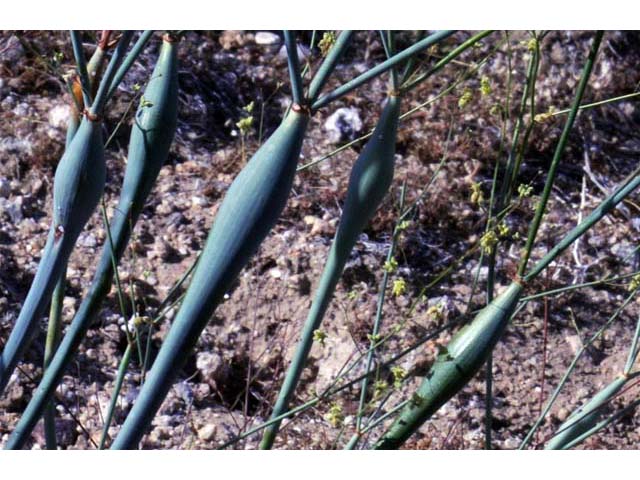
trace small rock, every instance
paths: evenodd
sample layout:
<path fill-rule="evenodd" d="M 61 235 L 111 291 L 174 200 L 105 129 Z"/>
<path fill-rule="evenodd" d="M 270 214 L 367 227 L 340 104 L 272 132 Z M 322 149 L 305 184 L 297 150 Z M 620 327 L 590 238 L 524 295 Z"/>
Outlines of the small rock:
<path fill-rule="evenodd" d="M 208 352 L 201 352 L 197 354 L 196 361 L 196 366 L 200 373 L 203 381 L 205 382 L 213 388 L 217 388 L 217 382 L 224 378 L 225 368 L 224 361 L 221 355 Z"/>
<path fill-rule="evenodd" d="M 197 430 L 199 431 L 196 433 L 198 434 L 198 438 L 203 441 L 212 441 L 215 437 L 216 433 L 216 429 L 217 430 L 215 426 L 211 424 L 208 424 Z"/>
<path fill-rule="evenodd" d="M 4 198 L 8 198 L 11 192 L 11 190 L 9 182 L 6 178 L 0 178 L 0 197 Z"/>
<path fill-rule="evenodd" d="M 351 107 L 344 107 L 336 110 L 326 121 L 324 125 L 324 129 L 329 135 L 329 141 L 333 143 L 338 143 L 344 141 L 353 140 L 362 129 L 363 125 L 358 109 Z"/>
<path fill-rule="evenodd" d="M 256 33 L 254 38 L 256 44 L 261 45 L 273 45 L 281 42 L 280 36 L 274 33 L 270 32 L 261 31 Z"/>
<path fill-rule="evenodd" d="M 81 234 L 78 240 L 78 245 L 83 247 L 90 248 L 95 248 L 97 245 L 97 241 L 95 237 L 92 233 L 88 233 L 86 234 Z"/>
<path fill-rule="evenodd" d="M 66 129 L 67 125 L 70 115 L 71 110 L 69 105 L 62 104 L 54 106 L 49 112 L 48 119 L 50 125 L 55 128 L 62 129 Z"/>
<path fill-rule="evenodd" d="M 12 35 L 5 43 L 0 50 L 0 62 L 13 63 L 19 61 L 24 55 L 24 49 L 20 41 L 16 35 Z"/>
<path fill-rule="evenodd" d="M 568 418 L 569 414 L 568 410 L 567 409 L 563 407 L 558 411 L 556 415 L 559 421 L 563 422 Z"/>

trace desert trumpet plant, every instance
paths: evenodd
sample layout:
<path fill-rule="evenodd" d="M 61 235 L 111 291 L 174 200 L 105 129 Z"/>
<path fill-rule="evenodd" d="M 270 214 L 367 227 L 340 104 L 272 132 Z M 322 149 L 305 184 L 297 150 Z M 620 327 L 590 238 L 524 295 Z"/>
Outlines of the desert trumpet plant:
<path fill-rule="evenodd" d="M 177 41 L 170 35 L 165 35 L 157 62 L 139 104 L 132 127 L 128 151 L 128 159 L 120 199 L 110 223 L 110 233 L 111 243 L 106 243 L 90 288 L 28 406 L 8 443 L 7 448 L 22 448 L 42 413 L 47 400 L 51 398 L 67 366 L 72 359 L 90 324 L 98 313 L 101 304 L 110 289 L 115 267 L 123 254 L 131 234 L 161 168 L 167 159 L 176 128 L 177 120 L 178 77 Z"/>
<path fill-rule="evenodd" d="M 159 407 L 209 319 L 238 274 L 250 259 L 277 220 L 286 203 L 292 184 L 304 136 L 309 118 L 305 113 L 292 110 L 275 132 L 261 147 L 232 183 L 220 207 L 181 307 L 162 346 L 136 401 L 113 444 L 113 449 L 131 449 L 136 447 Z"/>
<path fill-rule="evenodd" d="M 350 254 L 358 238 L 386 195 L 393 179 L 396 138 L 401 99 L 397 96 L 389 96 L 371 138 L 354 164 L 350 177 L 341 219 L 310 311 L 302 331 L 301 339 L 298 345 L 272 413 L 272 419 L 285 412 L 296 387 L 312 346 L 314 333 L 319 327 Z M 264 450 L 272 447 L 280 423 L 276 423 L 266 429 L 260 446 Z"/>
<path fill-rule="evenodd" d="M 91 118 L 85 117 L 59 164 L 54 178 L 53 207 L 53 220 L 37 272 L 21 311 L 0 358 L 0 393 L 4 390 L 18 361 L 38 329 L 38 320 L 46 310 L 54 288 L 62 274 L 78 237 L 100 200 L 104 186 L 106 173 L 101 122 Z"/>
<path fill-rule="evenodd" d="M 566 448 L 569 444 L 596 425 L 601 413 L 601 408 L 607 403 L 625 386 L 629 379 L 627 375 L 620 375 L 613 381 L 595 395 L 587 402 L 573 413 L 558 429 L 558 431 L 544 448 L 549 450 L 560 449 Z"/>
<path fill-rule="evenodd" d="M 506 327 L 517 305 L 523 290 L 522 283 L 514 282 L 481 311 L 470 324 L 462 328 L 442 350 L 416 393 L 414 393 L 396 421 L 375 446 L 375 449 L 396 449 L 413 434 L 417 427 L 427 420 L 471 379 L 484 363 Z"/>

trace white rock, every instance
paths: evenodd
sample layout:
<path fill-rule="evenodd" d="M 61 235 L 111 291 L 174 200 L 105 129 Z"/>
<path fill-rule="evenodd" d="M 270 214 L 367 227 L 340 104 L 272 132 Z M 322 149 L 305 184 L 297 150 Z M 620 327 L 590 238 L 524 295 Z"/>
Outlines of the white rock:
<path fill-rule="evenodd" d="M 271 45 L 276 44 L 280 42 L 280 36 L 274 33 L 262 31 L 256 33 L 254 39 L 257 45 Z"/>
<path fill-rule="evenodd" d="M 336 110 L 326 121 L 324 125 L 324 129 L 329 135 L 329 140 L 333 143 L 337 143 L 342 141 L 354 139 L 358 133 L 362 130 L 363 124 L 357 109 L 352 107 L 344 107 Z"/>
<path fill-rule="evenodd" d="M 70 115 L 71 110 L 69 105 L 61 104 L 62 105 L 57 105 L 52 108 L 49 113 L 48 118 L 49 123 L 52 127 L 62 129 L 66 129 L 67 125 Z"/>

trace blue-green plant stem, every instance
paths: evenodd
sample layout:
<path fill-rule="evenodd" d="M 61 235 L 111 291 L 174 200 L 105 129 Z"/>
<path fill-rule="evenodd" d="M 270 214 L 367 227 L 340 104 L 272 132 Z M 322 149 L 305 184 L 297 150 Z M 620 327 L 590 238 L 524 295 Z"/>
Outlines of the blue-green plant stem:
<path fill-rule="evenodd" d="M 395 162 L 395 146 L 399 112 L 401 99 L 391 95 L 387 100 L 377 125 L 375 134 L 359 156 L 352 169 L 347 190 L 347 196 L 338 228 L 310 309 L 302 330 L 301 337 L 273 408 L 272 416 L 277 416 L 286 410 L 304 368 L 313 343 L 314 333 L 319 327 L 330 302 L 345 265 L 358 237 L 382 201 L 392 181 Z M 278 431 L 279 423 L 266 430 L 260 445 L 260 449 L 271 449 Z"/>
<path fill-rule="evenodd" d="M 439 31 L 397 54 L 331 92 L 319 98 L 311 107 L 312 111 L 317 110 L 342 97 L 367 82 L 402 63 L 422 51 L 454 34 L 456 31 Z"/>
<path fill-rule="evenodd" d="M 563 447 L 563 449 L 570 449 L 584 441 L 586 439 L 620 418 L 637 407 L 640 403 L 640 399 L 633 402 L 623 409 L 606 419 L 599 422 L 590 429 Z"/>
<path fill-rule="evenodd" d="M 365 370 L 366 374 L 362 381 L 360 389 L 360 398 L 356 418 L 355 433 L 349 443 L 354 449 L 363 433 L 361 430 L 363 416 L 366 404 L 366 399 L 371 369 L 376 351 L 374 347 L 380 330 L 383 314 L 383 310 L 390 273 L 389 269 L 385 269 L 381 283 L 377 301 L 376 314 L 371 336 L 369 353 L 367 355 L 365 366 Z M 389 263 L 394 256 L 398 237 L 400 233 L 398 229 L 399 223 L 403 220 L 399 220 L 395 224 L 390 246 L 387 255 L 386 262 Z M 400 201 L 400 212 L 403 212 L 406 190 L 406 182 L 401 190 Z"/>
<path fill-rule="evenodd" d="M 131 449 L 136 448 L 176 377 L 213 313 L 239 273 L 250 259 L 276 222 L 288 198 L 309 119 L 307 115 L 292 109 L 280 126 L 256 153 L 232 183 L 221 205 L 187 293 L 134 405 L 112 445 L 111 449 Z"/>
<path fill-rule="evenodd" d="M 583 343 L 581 347 L 576 353 L 568 368 L 538 418 L 521 443 L 518 449 L 524 449 L 529 443 L 533 437 L 533 435 L 541 425 L 549 411 L 555 402 L 562 389 L 570 377 L 578 362 L 586 350 L 595 340 L 601 336 L 604 332 L 616 319 L 633 299 L 637 293 L 637 289 L 629 295 L 624 301 L 621 306 L 617 308 L 613 315 L 601 326 L 587 342 Z"/>
<path fill-rule="evenodd" d="M 543 192 L 530 227 L 522 258 L 518 270 L 518 275 L 524 276 L 542 218 L 546 210 L 546 206 L 550 196 L 551 190 L 555 181 L 556 173 L 572 128 L 576 118 L 578 109 L 587 86 L 604 32 L 598 31 L 592 43 L 589 55 L 585 64 L 569 116 L 566 122 L 555 151 L 547 176 Z"/>
<path fill-rule="evenodd" d="M 152 36 L 154 32 L 153 30 L 145 30 L 140 36 L 115 73 L 107 94 L 106 102 L 114 95 L 114 94 L 127 73 L 142 52 L 147 43 Z"/>
<path fill-rule="evenodd" d="M 160 170 L 167 157 L 177 122 L 177 44 L 164 43 L 158 63 L 145 92 L 153 106 L 140 105 L 132 131 L 129 147 L 129 156 L 121 196 L 110 225 L 103 206 L 103 211 L 108 241 L 104 247 L 90 288 L 59 347 L 50 365 L 7 444 L 7 448 L 22 448 L 40 416 L 46 403 L 53 395 L 66 367 L 75 354 L 92 320 L 98 314 L 101 303 L 108 293 L 115 275 L 119 304 L 126 322 L 124 298 L 122 298 L 116 266 L 125 249 L 131 234 L 130 228 L 138 218 Z M 127 339 L 131 342 L 131 337 L 125 324 Z"/>
<path fill-rule="evenodd" d="M 529 273 L 522 278 L 526 283 L 534 278 L 578 238 L 592 227 L 596 223 L 610 212 L 623 200 L 640 185 L 640 168 L 634 171 L 631 176 L 597 207 L 593 210 L 591 214 L 575 227 L 531 269 Z"/>
<path fill-rule="evenodd" d="M 420 75 L 409 83 L 402 86 L 400 89 L 402 93 L 406 93 L 416 87 L 421 83 L 439 71 L 464 52 L 475 45 L 477 42 L 493 33 L 493 30 L 486 30 L 475 35 L 461 44 L 436 63 L 433 67 L 426 72 Z"/>
<path fill-rule="evenodd" d="M 304 97 L 301 73 L 296 40 L 295 33 L 286 29 L 283 33 L 287 52 L 287 57 L 289 73 L 292 91 L 293 102 L 298 105 L 302 105 Z"/>
<path fill-rule="evenodd" d="M 44 363 L 44 370 L 46 371 L 57 348 L 59 343 L 62 329 L 62 311 L 65 288 L 66 267 L 65 268 L 52 295 L 47 335 L 45 344 Z M 56 450 L 57 446 L 55 416 L 55 404 L 53 400 L 48 403 L 45 411 L 43 421 L 44 419 L 45 441 L 47 450 Z"/>
<path fill-rule="evenodd" d="M 87 106 L 91 104 L 91 84 L 87 69 L 86 61 L 83 50 L 81 37 L 79 32 L 71 29 L 70 34 L 72 46 L 82 89 L 84 105 Z"/>
<path fill-rule="evenodd" d="M 633 337 L 628 356 L 623 372 L 624 375 L 628 375 L 633 367 L 638 355 L 638 343 L 640 336 L 640 315 L 636 325 L 636 329 Z"/>
<path fill-rule="evenodd" d="M 109 406 L 103 428 L 99 445 L 101 451 L 104 447 L 108 436 L 108 432 L 115 413 L 117 402 L 130 361 L 133 348 L 132 343 L 128 343 L 120 363 Z"/>
<path fill-rule="evenodd" d="M 124 31 L 117 45 L 106 69 L 97 91 L 95 99 L 91 105 L 90 114 L 97 116 L 101 115 L 108 98 L 108 94 L 113 85 L 113 79 L 118 69 L 125 58 L 127 49 L 133 35 L 133 31 Z"/>

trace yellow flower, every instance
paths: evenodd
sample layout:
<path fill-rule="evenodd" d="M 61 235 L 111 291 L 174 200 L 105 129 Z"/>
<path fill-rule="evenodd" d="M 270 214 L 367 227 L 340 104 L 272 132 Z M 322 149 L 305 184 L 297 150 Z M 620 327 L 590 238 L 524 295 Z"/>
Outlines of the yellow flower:
<path fill-rule="evenodd" d="M 481 95 L 486 96 L 490 95 L 492 90 L 491 87 L 489 78 L 487 76 L 483 76 L 481 80 L 480 87 Z"/>
<path fill-rule="evenodd" d="M 406 283 L 404 279 L 401 278 L 399 279 L 394 280 L 392 288 L 392 293 L 394 296 L 398 296 L 403 295 L 406 291 Z"/>
<path fill-rule="evenodd" d="M 316 329 L 313 334 L 313 340 L 316 342 L 320 343 L 320 345 L 324 347 L 325 345 L 325 341 L 327 337 L 327 334 L 323 331 L 319 329 Z"/>
<path fill-rule="evenodd" d="M 486 254 L 491 254 L 498 242 L 498 237 L 494 231 L 490 230 L 484 234 L 480 241 L 481 247 Z"/>
<path fill-rule="evenodd" d="M 392 257 L 390 260 L 386 261 L 383 267 L 384 270 L 389 273 L 393 273 L 397 268 L 398 267 L 398 263 L 396 259 Z"/>
<path fill-rule="evenodd" d="M 458 105 L 460 109 L 464 108 L 472 101 L 473 97 L 473 93 L 471 89 L 467 88 L 465 88 L 463 92 L 458 101 Z"/>
<path fill-rule="evenodd" d="M 339 404 L 335 403 L 331 405 L 331 406 L 328 412 L 325 417 L 328 422 L 335 428 L 337 428 L 343 424 L 344 418 L 342 407 Z"/>
<path fill-rule="evenodd" d="M 321 40 L 319 41 L 318 46 L 320 48 L 322 57 L 325 57 L 334 45 L 336 41 L 336 37 L 335 33 L 331 32 L 325 32 Z"/>

